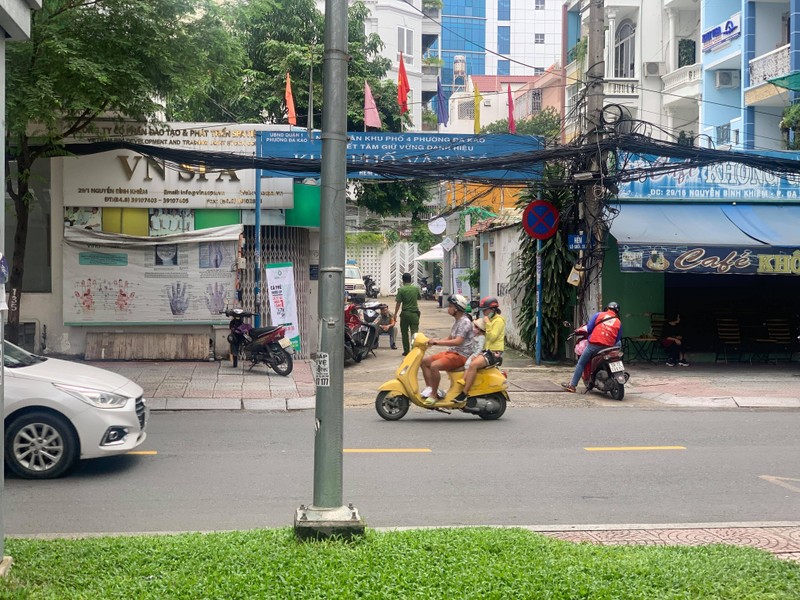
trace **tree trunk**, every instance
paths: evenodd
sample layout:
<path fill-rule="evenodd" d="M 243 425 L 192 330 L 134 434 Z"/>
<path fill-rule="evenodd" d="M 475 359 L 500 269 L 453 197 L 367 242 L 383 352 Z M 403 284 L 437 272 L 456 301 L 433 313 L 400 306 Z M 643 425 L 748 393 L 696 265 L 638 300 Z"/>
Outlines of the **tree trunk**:
<path fill-rule="evenodd" d="M 20 333 L 20 317 L 22 288 L 29 221 L 30 194 L 28 174 L 30 173 L 30 157 L 25 147 L 17 161 L 17 191 L 11 193 L 16 213 L 16 225 L 14 237 L 13 257 L 11 262 L 8 288 L 9 292 L 9 307 L 7 331 L 7 338 L 13 343 L 19 343 Z"/>

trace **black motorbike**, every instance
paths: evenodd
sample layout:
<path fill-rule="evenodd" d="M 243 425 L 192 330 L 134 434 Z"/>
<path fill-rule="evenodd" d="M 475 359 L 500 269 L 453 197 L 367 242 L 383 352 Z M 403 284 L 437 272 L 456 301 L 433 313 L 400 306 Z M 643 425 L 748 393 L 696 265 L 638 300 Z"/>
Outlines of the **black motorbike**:
<path fill-rule="evenodd" d="M 229 326 L 230 332 L 227 338 L 230 345 L 233 367 L 237 367 L 239 359 L 250 361 L 250 369 L 260 363 L 271 368 L 279 375 L 287 376 L 293 371 L 292 342 L 285 335 L 285 326 L 271 326 L 254 328 L 244 320 L 255 315 L 240 308 L 225 309 L 224 314 L 231 319 Z"/>
<path fill-rule="evenodd" d="M 371 302 L 362 304 L 350 303 L 345 308 L 345 360 L 351 360 L 359 362 L 368 356 L 378 345 L 380 329 L 377 323 L 382 304 L 377 302 Z"/>
<path fill-rule="evenodd" d="M 379 294 L 379 288 L 377 284 L 373 278 L 369 275 L 363 277 L 365 287 L 366 291 L 366 296 L 369 298 L 377 298 Z"/>

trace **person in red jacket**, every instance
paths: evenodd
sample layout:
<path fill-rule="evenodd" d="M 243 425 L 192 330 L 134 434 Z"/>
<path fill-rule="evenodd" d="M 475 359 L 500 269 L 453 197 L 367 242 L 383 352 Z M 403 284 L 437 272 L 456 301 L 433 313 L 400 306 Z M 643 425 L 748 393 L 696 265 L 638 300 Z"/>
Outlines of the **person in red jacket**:
<path fill-rule="evenodd" d="M 588 345 L 580 357 L 570 382 L 561 386 L 567 391 L 575 394 L 577 384 L 580 379 L 585 367 L 591 359 L 595 355 L 602 349 L 619 345 L 622 338 L 622 325 L 619 315 L 619 305 L 615 302 L 609 302 L 604 311 L 596 313 L 588 320 L 587 329 L 589 334 Z"/>

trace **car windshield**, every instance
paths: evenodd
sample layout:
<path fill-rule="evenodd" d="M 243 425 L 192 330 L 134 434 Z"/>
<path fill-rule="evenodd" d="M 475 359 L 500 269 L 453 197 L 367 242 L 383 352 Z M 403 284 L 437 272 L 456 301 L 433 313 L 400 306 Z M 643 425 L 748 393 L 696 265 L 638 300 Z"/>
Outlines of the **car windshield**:
<path fill-rule="evenodd" d="M 11 368 L 29 366 L 41 362 L 45 359 L 32 354 L 23 349 L 16 346 L 8 341 L 4 341 L 3 349 L 4 349 L 3 363 L 5 367 Z"/>
<path fill-rule="evenodd" d="M 346 267 L 345 272 L 345 279 L 362 279 L 359 269 L 354 267 Z"/>

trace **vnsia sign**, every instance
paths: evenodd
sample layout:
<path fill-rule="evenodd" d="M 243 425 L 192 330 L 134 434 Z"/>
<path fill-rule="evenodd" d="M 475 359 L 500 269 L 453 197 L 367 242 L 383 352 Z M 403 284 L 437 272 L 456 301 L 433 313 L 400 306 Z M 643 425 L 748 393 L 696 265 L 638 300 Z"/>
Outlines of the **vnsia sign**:
<path fill-rule="evenodd" d="M 767 247 L 759 248 L 682 246 L 678 247 L 643 245 L 625 245 L 620 247 L 620 267 L 622 272 L 663 272 L 709 274 L 800 275 L 800 249 Z"/>

